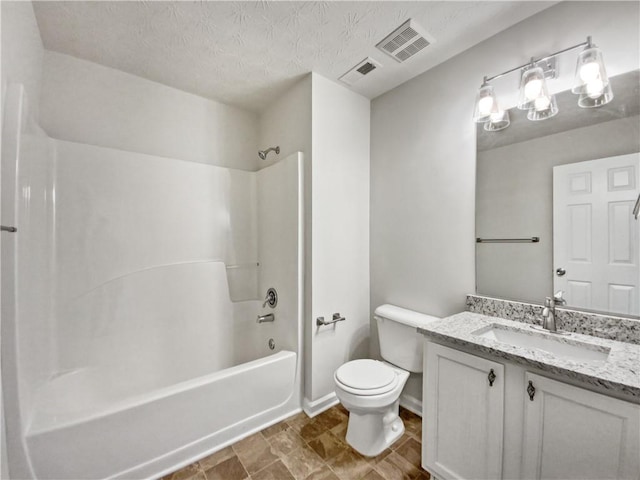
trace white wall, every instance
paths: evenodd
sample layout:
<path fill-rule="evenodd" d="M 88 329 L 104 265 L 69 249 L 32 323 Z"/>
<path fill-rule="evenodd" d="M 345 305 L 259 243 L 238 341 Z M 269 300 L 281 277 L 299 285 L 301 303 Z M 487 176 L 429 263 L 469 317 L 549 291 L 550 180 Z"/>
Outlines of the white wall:
<path fill-rule="evenodd" d="M 311 258 L 312 246 L 311 229 L 312 221 L 311 184 L 312 172 L 312 148 L 311 144 L 312 132 L 312 75 L 307 75 L 268 107 L 261 115 L 259 119 L 259 151 L 269 147 L 280 146 L 282 150 L 278 156 L 272 151 L 265 161 L 261 161 L 264 166 L 271 164 L 279 157 L 285 157 L 296 151 L 303 151 L 304 165 L 304 296 L 304 308 L 303 327 L 304 343 L 303 347 L 304 369 L 304 391 L 310 391 L 311 344 L 308 329 L 309 318 L 311 317 L 311 300 L 312 288 L 311 279 L 312 267 Z"/>
<path fill-rule="evenodd" d="M 24 85 L 28 96 L 33 116 L 37 118 L 41 86 L 42 66 L 44 51 L 42 42 L 31 2 L 19 1 L 1 1 L 2 24 L 1 35 L 1 51 L 2 65 L 1 74 L 3 106 L 7 83 L 20 83 Z"/>
<path fill-rule="evenodd" d="M 311 377 L 311 389 L 306 391 L 307 409 L 313 410 L 314 403 L 334 393 L 333 372 L 347 360 L 369 356 L 369 180 L 370 100 L 313 73 L 312 104 L 312 149 L 313 153 L 312 192 L 313 217 L 312 230 L 312 287 L 311 318 L 305 318 L 311 338 L 312 360 L 307 372 Z M 328 327 L 315 327 L 315 317 L 323 316 L 328 320 L 336 311 L 346 317 L 347 321 Z"/>
<path fill-rule="evenodd" d="M 33 9 L 31 2 L 22 2 L 4 1 L 0 3 L 1 25 L 1 79 L 2 111 L 0 116 L 4 128 L 5 122 L 5 95 L 8 83 L 16 83 L 24 85 L 29 111 L 25 114 L 37 119 L 41 84 L 42 62 L 44 51 Z M 0 478 L 5 479 L 9 478 L 5 429 L 5 421 L 3 395 L 4 383 L 5 379 L 1 377 L 2 383 L 0 390 Z M 4 268 L 0 268 L 0 282 L 13 281 L 4 275 Z M 13 450 L 20 449 L 18 439 L 13 444 Z M 19 424 L 14 423 L 15 428 L 20 428 Z M 3 150 L 7 146 L 3 144 Z M 6 330 L 3 324 L 2 330 Z M 7 320 L 2 318 L 3 323 Z"/>
<path fill-rule="evenodd" d="M 138 366 L 171 364 L 158 369 L 169 378 L 174 371 L 184 369 L 184 378 L 196 377 L 247 360 L 238 355 L 237 330 L 241 324 L 250 330 L 244 334 L 249 337 L 255 326 L 255 316 L 234 321 L 235 305 L 231 305 L 224 265 L 257 264 L 256 185 L 255 173 L 57 140 L 55 293 L 56 303 L 56 328 L 52 337 L 57 347 L 56 361 L 52 365 L 52 374 L 90 366 L 126 369 L 136 357 Z M 246 299 L 257 301 L 257 272 L 253 268 L 253 275 L 246 278 L 252 291 Z M 247 337 L 246 354 L 253 359 L 258 356 Z M 261 342 L 266 354 L 266 342 Z"/>
<path fill-rule="evenodd" d="M 283 95 L 271 104 L 265 110 L 259 117 L 258 150 L 263 150 L 269 147 L 280 146 L 281 150 L 278 156 L 274 152 L 270 152 L 266 160 L 260 160 L 255 151 L 254 156 L 259 162 L 258 167 L 263 168 L 297 151 L 302 151 L 305 155 L 305 163 L 309 163 L 311 159 L 311 95 L 312 75 L 307 75 L 292 87 Z"/>
<path fill-rule="evenodd" d="M 638 68 L 639 55 L 638 26 L 638 2 L 563 2 L 524 21 L 372 101 L 371 154 L 371 307 L 388 303 L 440 316 L 464 310 L 465 294 L 474 292 L 475 126 L 471 120 L 475 94 L 484 76 L 496 74 L 525 62 L 531 57 L 553 52 L 585 40 L 588 34 L 603 49 L 609 75 L 614 75 Z M 420 381 L 413 378 L 405 391 L 420 399 Z M 377 338 L 372 335 L 372 349 L 377 351 Z M 517 79 L 510 82 L 517 88 Z"/>
<path fill-rule="evenodd" d="M 256 173 L 257 185 L 257 206 L 259 277 L 260 305 L 268 288 L 273 287 L 278 293 L 278 303 L 274 309 L 268 305 L 259 310 L 260 314 L 272 313 L 276 316 L 274 323 L 265 323 L 252 327 L 262 333 L 262 342 L 266 345 L 269 338 L 275 338 L 277 351 L 284 349 L 301 351 L 303 343 L 301 310 L 303 302 L 304 289 L 301 279 L 304 252 L 299 248 L 303 240 L 301 233 L 304 226 L 299 223 L 301 215 L 300 203 L 303 184 L 301 168 L 303 168 L 303 155 L 297 152 Z M 289 401 L 289 405 L 299 408 L 302 396 L 303 360 L 299 356 L 297 360 L 296 379 L 297 388 Z"/>
<path fill-rule="evenodd" d="M 281 157 L 297 150 L 303 151 L 305 156 L 305 300 L 304 331 L 305 379 L 304 406 L 307 413 L 315 414 L 335 401 L 333 379 L 334 370 L 347 360 L 368 355 L 369 315 L 368 229 L 369 211 L 369 135 L 370 101 L 316 74 L 311 74 L 303 79 L 264 111 L 260 118 L 259 149 L 280 145 Z M 335 311 L 345 315 L 348 320 L 333 327 L 316 328 L 315 320 L 319 315 L 329 319 Z M 264 165 L 272 163 L 277 156 L 271 153 Z"/>
<path fill-rule="evenodd" d="M 58 139 L 227 167 L 253 171 L 258 168 L 257 149 L 257 115 L 252 113 L 110 68 L 66 55 L 47 51 L 44 56 L 41 110 L 41 125 L 50 136 Z"/>

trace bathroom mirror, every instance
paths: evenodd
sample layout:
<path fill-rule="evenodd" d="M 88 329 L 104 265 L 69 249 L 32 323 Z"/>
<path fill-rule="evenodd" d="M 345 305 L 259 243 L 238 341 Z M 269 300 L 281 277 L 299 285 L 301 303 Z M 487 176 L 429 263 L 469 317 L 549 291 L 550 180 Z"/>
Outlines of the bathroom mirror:
<path fill-rule="evenodd" d="M 568 91 L 556 95 L 560 113 L 550 119 L 535 122 L 527 120 L 525 111 L 510 109 L 511 125 L 503 131 L 488 132 L 478 123 L 477 140 L 476 237 L 495 241 L 476 243 L 476 293 L 493 297 L 540 304 L 557 289 L 567 290 L 568 307 L 638 318 L 640 271 L 638 255 L 640 248 L 640 220 L 635 220 L 631 214 L 635 201 L 616 199 L 603 207 L 587 206 L 585 201 L 569 215 L 555 214 L 556 226 L 554 230 L 554 169 L 557 184 L 566 185 L 568 174 L 577 190 L 588 188 L 589 171 L 598 159 L 610 169 L 608 180 L 621 188 L 634 189 L 637 197 L 640 182 L 636 165 L 640 146 L 640 71 L 635 71 L 611 78 L 615 98 L 604 107 L 587 109 L 578 107 L 577 96 Z M 596 243 L 606 250 L 603 255 L 615 255 L 622 248 L 634 258 L 624 260 L 633 285 L 625 280 L 608 284 L 604 304 L 591 299 L 589 280 L 578 278 L 576 263 L 568 266 L 560 253 L 568 250 L 560 245 L 562 231 L 566 237 L 567 225 L 572 229 L 571 245 L 595 256 Z M 614 219 L 625 226 L 619 238 L 611 242 L 607 225 L 589 224 L 590 215 L 596 208 L 610 210 Z M 624 155 L 633 163 L 629 166 L 618 166 L 612 158 Z M 602 271 L 592 271 L 588 274 L 602 280 Z M 575 234 L 581 229 L 592 233 L 580 238 Z M 556 211 L 562 195 L 556 190 Z M 577 261 L 583 271 L 589 261 Z"/>

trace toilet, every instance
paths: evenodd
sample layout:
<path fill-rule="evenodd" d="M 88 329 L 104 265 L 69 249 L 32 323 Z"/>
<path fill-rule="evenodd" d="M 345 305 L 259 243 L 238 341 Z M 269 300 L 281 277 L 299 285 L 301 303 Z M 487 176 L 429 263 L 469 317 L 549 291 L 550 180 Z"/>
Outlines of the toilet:
<path fill-rule="evenodd" d="M 366 359 L 352 360 L 339 367 L 334 374 L 335 389 L 338 399 L 349 412 L 349 417 L 346 441 L 358 452 L 366 456 L 377 456 L 403 435 L 405 429 L 402 420 L 399 416 L 399 397 L 411 372 L 419 373 L 423 371 L 423 336 L 417 332 L 416 328 L 439 318 L 386 304 L 375 309 L 374 318 L 377 324 L 381 356 L 385 361 Z"/>

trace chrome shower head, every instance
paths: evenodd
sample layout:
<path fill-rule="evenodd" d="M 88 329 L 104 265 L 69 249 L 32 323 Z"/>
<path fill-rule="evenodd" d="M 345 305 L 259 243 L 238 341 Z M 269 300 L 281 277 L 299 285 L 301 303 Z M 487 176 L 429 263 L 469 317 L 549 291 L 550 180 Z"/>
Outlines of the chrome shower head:
<path fill-rule="evenodd" d="M 260 159 L 265 160 L 267 156 L 267 154 L 271 151 L 275 151 L 276 155 L 280 153 L 280 147 L 278 146 L 274 147 L 271 147 L 265 150 L 259 151 L 258 154 Z"/>

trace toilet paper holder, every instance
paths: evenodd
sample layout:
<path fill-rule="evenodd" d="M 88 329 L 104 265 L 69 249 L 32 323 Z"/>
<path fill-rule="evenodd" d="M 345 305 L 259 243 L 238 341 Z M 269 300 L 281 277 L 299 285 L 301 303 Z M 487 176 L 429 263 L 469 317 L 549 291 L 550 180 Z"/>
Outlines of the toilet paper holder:
<path fill-rule="evenodd" d="M 344 317 L 340 315 L 342 314 L 338 313 L 334 313 L 331 320 L 325 321 L 324 317 L 323 316 L 319 317 L 317 317 L 316 321 L 316 325 L 319 326 L 331 325 L 341 321 L 345 321 L 347 319 Z"/>

